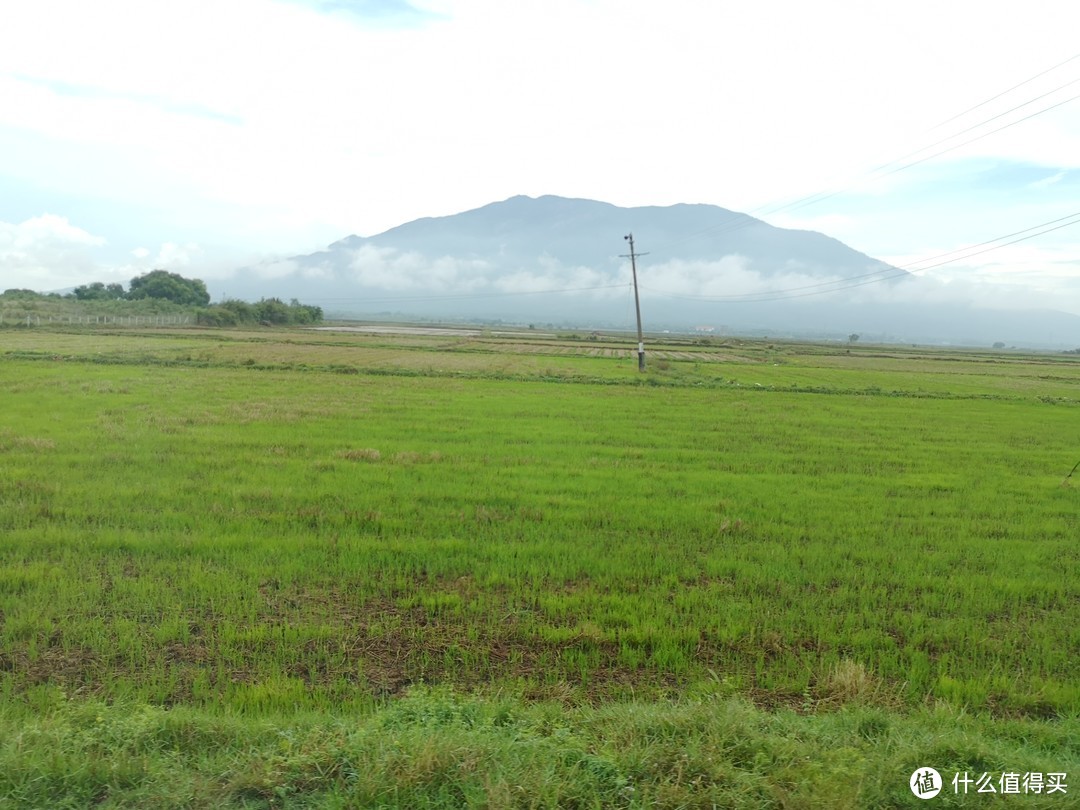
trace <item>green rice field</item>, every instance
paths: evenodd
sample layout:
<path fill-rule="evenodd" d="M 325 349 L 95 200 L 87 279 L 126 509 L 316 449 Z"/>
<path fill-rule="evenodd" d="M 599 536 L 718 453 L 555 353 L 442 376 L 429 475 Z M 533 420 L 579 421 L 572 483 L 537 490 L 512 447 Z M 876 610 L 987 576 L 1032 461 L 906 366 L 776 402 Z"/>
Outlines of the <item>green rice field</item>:
<path fill-rule="evenodd" d="M 649 371 L 640 375 L 630 340 L 596 335 L 394 335 L 324 330 L 230 330 L 53 326 L 0 329 L 0 806 L 852 807 L 921 805 L 906 786 L 912 770 L 1074 772 L 1074 794 L 995 796 L 994 806 L 1065 807 L 1080 793 L 1080 477 L 1067 475 L 1080 460 L 1080 355 L 679 338 L 649 346 Z M 941 794 L 942 806 L 989 806 L 987 796 Z"/>

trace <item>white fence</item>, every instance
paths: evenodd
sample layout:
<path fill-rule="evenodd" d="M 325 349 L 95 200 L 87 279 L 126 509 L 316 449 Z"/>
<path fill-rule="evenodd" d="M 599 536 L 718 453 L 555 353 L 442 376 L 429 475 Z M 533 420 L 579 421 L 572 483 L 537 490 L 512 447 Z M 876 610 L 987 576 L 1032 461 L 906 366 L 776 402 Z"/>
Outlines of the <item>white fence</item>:
<path fill-rule="evenodd" d="M 90 315 L 44 316 L 32 314 L 16 314 L 0 312 L 0 325 L 9 324 L 29 327 L 53 324 L 82 325 L 141 326 L 172 326 L 189 325 L 192 321 L 192 315 L 138 315 L 128 316 Z"/>

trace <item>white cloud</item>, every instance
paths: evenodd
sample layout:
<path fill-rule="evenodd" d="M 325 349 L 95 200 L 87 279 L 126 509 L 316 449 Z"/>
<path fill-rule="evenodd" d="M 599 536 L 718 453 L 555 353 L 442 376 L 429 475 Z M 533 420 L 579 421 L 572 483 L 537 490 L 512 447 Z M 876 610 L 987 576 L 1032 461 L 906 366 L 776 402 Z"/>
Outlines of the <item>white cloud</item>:
<path fill-rule="evenodd" d="M 358 285 L 394 291 L 454 292 L 461 295 L 488 287 L 493 267 L 484 260 L 446 256 L 430 259 L 417 252 L 369 245 L 364 245 L 352 252 L 347 280 Z"/>
<path fill-rule="evenodd" d="M 958 303 L 967 302 L 986 307 L 1005 309 L 1019 307 L 1056 309 L 1080 315 L 1080 243 L 1044 246 L 1033 241 L 1002 247 L 981 255 L 968 258 L 966 250 L 941 246 L 917 255 L 894 255 L 883 259 L 897 266 L 907 268 L 920 278 L 919 293 Z M 950 258 L 955 260 L 946 264 L 940 263 Z"/>
<path fill-rule="evenodd" d="M 1031 189 L 1038 189 L 1048 187 L 1060 182 L 1068 173 L 1065 171 L 1061 171 L 1037 181 L 1030 183 L 1027 187 Z"/>
<path fill-rule="evenodd" d="M 664 7 L 610 2 L 554 2 L 536 6 L 482 2 L 430 3 L 446 20 L 418 30 L 369 30 L 296 6 L 245 0 L 222 4 L 197 0 L 180 8 L 114 0 L 100 4 L 34 4 L 20 10 L 26 27 L 49 32 L 49 42 L 28 35 L 0 61 L 19 74 L 101 88 L 105 95 L 64 96 L 41 87 L 23 88 L 18 115 L 26 125 L 57 135 L 139 146 L 160 172 L 171 168 L 219 197 L 243 203 L 270 198 L 295 211 L 296 192 L 320 185 L 321 194 L 303 200 L 309 210 L 350 212 L 367 233 L 426 212 L 469 207 L 468 185 L 450 182 L 468 173 L 481 203 L 544 184 L 590 187 L 587 196 L 642 203 L 700 200 L 732 205 L 816 189 L 837 171 L 901 154 L 893 141 L 908 141 L 937 115 L 1015 77 L 1016 65 L 1027 64 L 1014 37 L 1010 60 L 957 66 L 951 22 L 987 39 L 988 54 L 1002 33 L 994 29 L 1002 12 L 914 2 L 900 19 L 847 7 L 843 25 L 821 26 L 831 15 L 816 5 L 765 3 L 739 9 L 682 0 Z M 350 177 L 389 191 L 395 178 L 420 181 L 410 199 L 342 193 L 330 179 Z M 209 110 L 238 124 L 182 111 Z M 1027 55 L 1041 64 L 1051 42 Z M 928 14 L 942 23 L 924 30 L 919 19 Z M 920 60 L 909 59 L 912 42 L 922 45 Z M 111 58 L 87 58 L 91 49 Z"/>
<path fill-rule="evenodd" d="M 175 272 L 190 265 L 200 257 L 201 249 L 197 244 L 189 243 L 181 245 L 171 242 L 162 244 L 154 261 L 155 267 Z"/>
<path fill-rule="evenodd" d="M 624 280 L 599 269 L 576 265 L 566 265 L 553 257 L 546 255 L 537 258 L 532 269 L 522 269 L 497 275 L 491 281 L 493 288 L 499 292 L 517 294 L 570 290 L 579 291 L 594 298 L 608 298 L 619 295 L 618 288 L 625 289 L 625 284 L 619 284 Z"/>
<path fill-rule="evenodd" d="M 228 277 L 234 268 L 243 263 L 242 258 L 231 252 L 221 257 L 207 257 L 202 247 L 194 243 L 164 242 L 156 251 L 141 246 L 128 251 L 120 261 L 112 260 L 103 252 L 108 243 L 105 239 L 71 223 L 67 218 L 45 213 L 17 224 L 0 221 L 0 276 L 4 287 L 24 287 L 40 291 L 63 289 L 97 281 L 126 284 L 131 278 L 159 268 L 193 277 L 215 278 Z"/>
<path fill-rule="evenodd" d="M 264 279 L 273 279 L 286 277 L 291 275 L 298 271 L 299 267 L 296 262 L 290 259 L 272 259 L 257 264 L 252 269 L 257 278 Z"/>
<path fill-rule="evenodd" d="M 105 239 L 70 224 L 66 218 L 50 214 L 45 214 L 27 220 L 19 224 L 0 223 L 0 255 L 7 257 L 20 255 L 21 251 L 36 252 L 42 250 L 64 250 L 89 246 L 105 245 Z"/>
<path fill-rule="evenodd" d="M 15 279 L 18 286 L 28 286 L 39 289 L 52 289 L 84 283 L 87 274 L 96 267 L 93 257 L 94 249 L 105 245 L 105 240 L 69 223 L 66 218 L 45 213 L 17 224 L 0 222 L 0 275 L 6 279 Z"/>
<path fill-rule="evenodd" d="M 770 0 L 741 4 L 675 0 L 662 4 L 609 0 L 560 0 L 539 4 L 470 0 L 429 0 L 412 4 L 429 14 L 428 24 L 409 27 L 366 26 L 359 18 L 271 0 L 196 0 L 180 5 L 128 0 L 39 0 L 6 8 L 0 69 L 0 146 L 15 140 L 26 149 L 0 149 L 0 172 L 31 182 L 44 194 L 99 200 L 104 218 L 114 202 L 153 209 L 160 227 L 152 234 L 131 232 L 119 213 L 106 233 L 113 246 L 173 244 L 159 259 L 204 274 L 226 274 L 223 255 L 209 245 L 230 245 L 229 254 L 301 253 L 352 232 L 370 235 L 417 217 L 452 213 L 517 194 L 557 193 L 632 205 L 708 202 L 741 211 L 842 186 L 920 214 L 919 200 L 938 193 L 931 182 L 912 189 L 912 173 L 866 176 L 863 171 L 908 154 L 929 154 L 1040 109 L 1039 103 L 921 153 L 923 148 L 1077 77 L 1080 60 L 940 128 L 932 126 L 1075 53 L 1077 10 L 1074 0 L 1034 0 L 1024 16 L 1007 4 L 918 0 L 896 5 Z M 1080 102 L 1073 102 L 936 159 L 945 174 L 961 156 L 1029 162 L 1062 170 L 1080 166 Z M 900 232 L 873 225 L 849 200 L 831 199 L 780 219 L 851 240 L 861 250 L 916 251 L 933 223 Z M 415 286 L 470 282 L 485 271 L 450 258 Z M 369 271 L 414 280 L 408 255 L 375 259 Z M 510 279 L 510 285 L 561 279 L 574 269 L 550 268 Z M 1030 185 L 1033 194 L 1059 183 L 1055 175 Z"/>

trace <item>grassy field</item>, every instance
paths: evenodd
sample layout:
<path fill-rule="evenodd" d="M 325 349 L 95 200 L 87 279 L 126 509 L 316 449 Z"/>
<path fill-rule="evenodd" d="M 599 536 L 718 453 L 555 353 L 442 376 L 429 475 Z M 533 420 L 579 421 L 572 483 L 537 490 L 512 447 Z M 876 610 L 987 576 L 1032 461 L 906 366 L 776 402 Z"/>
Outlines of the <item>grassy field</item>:
<path fill-rule="evenodd" d="M 1080 356 L 761 342 L 672 340 L 649 350 L 650 372 L 639 375 L 630 343 L 600 336 L 397 336 L 331 332 L 104 329 L 99 327 L 0 330 L 0 620 L 0 803 L 213 806 L 217 804 L 371 806 L 896 806 L 915 800 L 906 783 L 913 769 L 1066 772 L 1080 761 L 1080 545 L 1080 495 L 1066 475 L 1080 458 Z M 1066 806 L 1060 795 L 1014 796 L 1017 807 Z M 974 806 L 985 796 L 941 796 L 937 802 Z"/>

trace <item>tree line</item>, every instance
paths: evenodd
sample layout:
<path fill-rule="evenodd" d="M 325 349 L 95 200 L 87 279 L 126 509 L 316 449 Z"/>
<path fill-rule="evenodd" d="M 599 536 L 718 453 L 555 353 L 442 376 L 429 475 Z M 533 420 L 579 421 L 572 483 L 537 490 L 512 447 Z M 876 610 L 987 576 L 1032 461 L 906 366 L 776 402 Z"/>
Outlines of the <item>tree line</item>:
<path fill-rule="evenodd" d="M 159 300 L 197 308 L 196 317 L 198 323 L 213 326 L 227 326 L 248 324 L 299 325 L 318 323 L 324 319 L 321 307 L 303 304 L 293 298 L 288 304 L 277 298 L 264 298 L 254 304 L 230 298 L 211 306 L 209 293 L 203 280 L 186 278 L 178 274 L 158 269 L 132 279 L 126 291 L 122 284 L 95 282 L 77 287 L 65 297 L 82 301 Z"/>
<path fill-rule="evenodd" d="M 211 307 L 199 309 L 197 313 L 197 322 L 208 326 L 227 326 L 258 323 L 268 325 L 302 325 L 318 323 L 324 319 L 321 307 L 302 304 L 294 298 L 287 304 L 277 298 L 264 299 L 254 303 L 233 299 L 227 299 Z"/>
<path fill-rule="evenodd" d="M 71 294 L 75 299 L 85 301 L 135 300 L 152 299 L 166 300 L 185 306 L 198 306 L 205 307 L 210 304 L 210 296 L 205 284 L 201 279 L 188 279 L 178 274 L 158 269 L 136 277 L 131 280 L 128 291 L 119 283 L 105 284 L 101 282 L 95 282 L 75 288 Z"/>

